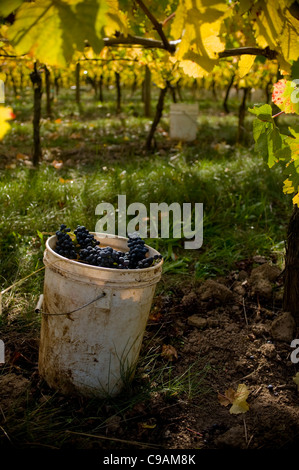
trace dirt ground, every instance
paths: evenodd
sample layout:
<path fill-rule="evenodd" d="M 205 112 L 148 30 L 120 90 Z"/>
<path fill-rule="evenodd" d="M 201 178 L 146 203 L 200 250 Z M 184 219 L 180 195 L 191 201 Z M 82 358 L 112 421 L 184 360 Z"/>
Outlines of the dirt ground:
<path fill-rule="evenodd" d="M 171 365 L 178 377 L 192 366 L 191 371 L 199 373 L 197 386 L 193 380 L 190 395 L 177 393 L 166 397 L 165 393 L 153 392 L 148 400 L 143 402 L 138 401 L 119 415 L 113 407 L 106 406 L 106 425 L 99 433 L 108 439 L 97 439 L 78 434 L 65 441 L 62 447 L 73 448 L 126 449 L 130 448 L 191 449 L 295 449 L 299 442 L 299 397 L 296 383 L 293 378 L 299 370 L 299 366 L 291 361 L 291 341 L 299 336 L 291 316 L 281 310 L 282 300 L 282 274 L 277 266 L 261 257 L 242 262 L 225 278 L 196 283 L 184 282 L 174 289 L 170 296 L 156 295 L 145 336 L 144 345 L 149 339 L 160 353 L 161 364 Z M 28 385 L 32 400 L 39 400 L 53 393 L 39 379 L 37 370 L 38 338 L 30 333 L 20 334 L 9 332 L 6 339 L 9 367 L 5 367 L 0 376 L 1 427 L 9 433 L 5 420 L 15 402 L 26 391 L 28 404 Z M 245 384 L 250 392 L 247 400 L 249 411 L 239 414 L 230 414 L 230 405 L 224 406 L 218 398 L 231 388 L 236 390 L 239 384 Z M 86 420 L 84 399 L 61 397 L 58 393 L 57 401 L 74 407 L 79 420 Z M 24 447 L 42 446 L 42 442 L 32 443 L 28 440 L 14 443 L 14 435 L 6 436 L 2 433 L 0 444 Z M 144 382 L 152 380 L 144 374 Z"/>

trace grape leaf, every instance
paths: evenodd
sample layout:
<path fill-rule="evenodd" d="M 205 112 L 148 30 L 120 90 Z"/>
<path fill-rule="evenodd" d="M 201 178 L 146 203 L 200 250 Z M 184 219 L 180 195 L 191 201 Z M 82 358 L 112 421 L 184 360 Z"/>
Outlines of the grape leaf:
<path fill-rule="evenodd" d="M 270 169 L 277 161 L 277 152 L 281 150 L 283 144 L 282 137 L 272 118 L 272 109 L 270 105 L 264 104 L 265 105 L 256 106 L 248 111 L 257 116 L 257 119 L 253 121 L 253 135 L 255 142 L 255 151 L 262 156 L 262 157 L 267 163 Z"/>
<path fill-rule="evenodd" d="M 254 108 L 249 108 L 249 112 L 256 115 L 259 119 L 263 121 L 274 122 L 272 116 L 272 109 L 270 105 L 268 104 L 262 104 L 260 105 L 255 105 Z"/>
<path fill-rule="evenodd" d="M 249 405 L 246 400 L 247 400 L 249 394 L 249 390 L 248 390 L 246 385 L 244 384 L 240 384 L 236 392 L 232 406 L 230 409 L 230 413 L 233 414 L 238 414 L 247 412 L 249 409 Z"/>
<path fill-rule="evenodd" d="M 181 65 L 185 73 L 194 77 L 201 77 L 211 71 L 218 62 L 218 58 L 217 53 L 224 50 L 225 45 L 220 38 L 220 32 L 224 18 L 230 15 L 233 10 L 227 6 L 226 0 L 214 0 L 211 5 L 203 0 L 180 0 L 171 29 L 171 35 L 177 38 L 181 37 L 181 41 L 176 50 L 175 59 L 181 61 Z"/>
<path fill-rule="evenodd" d="M 272 99 L 275 104 L 286 114 L 293 113 L 299 114 L 299 79 L 295 79 L 291 81 L 286 79 L 282 79 L 275 83 L 272 95 Z"/>
<path fill-rule="evenodd" d="M 238 414 L 247 412 L 249 410 L 249 406 L 246 401 L 250 392 L 245 384 L 239 384 L 236 391 L 231 388 L 226 390 L 224 395 L 218 393 L 218 399 L 220 403 L 224 406 L 232 405 L 230 409 L 230 414 Z"/>
<path fill-rule="evenodd" d="M 17 12 L 15 21 L 12 26 L 8 29 L 7 35 L 15 49 L 17 54 L 24 54 L 29 53 L 42 62 L 51 65 L 65 66 L 72 58 L 76 51 L 83 51 L 87 41 L 96 52 L 100 51 L 103 45 L 103 42 L 98 35 L 106 23 L 107 17 L 108 5 L 107 1 L 89 0 L 82 1 L 78 0 L 37 0 L 33 3 L 23 3 Z"/>
<path fill-rule="evenodd" d="M 243 78 L 250 70 L 255 60 L 255 56 L 253 55 L 244 54 L 239 60 L 238 65 L 238 72 L 239 78 Z"/>

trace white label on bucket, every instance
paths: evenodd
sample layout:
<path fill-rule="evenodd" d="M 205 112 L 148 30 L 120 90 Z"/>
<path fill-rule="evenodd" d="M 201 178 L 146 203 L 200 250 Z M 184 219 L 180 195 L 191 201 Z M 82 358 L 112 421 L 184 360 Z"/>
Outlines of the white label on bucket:
<path fill-rule="evenodd" d="M 3 341 L 1 339 L 0 342 L 0 364 L 4 364 L 5 362 L 5 346 Z"/>

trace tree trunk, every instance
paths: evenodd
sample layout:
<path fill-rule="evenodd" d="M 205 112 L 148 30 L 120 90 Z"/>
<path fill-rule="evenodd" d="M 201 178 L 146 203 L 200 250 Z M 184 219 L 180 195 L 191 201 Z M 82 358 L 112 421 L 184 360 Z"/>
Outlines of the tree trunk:
<path fill-rule="evenodd" d="M 151 113 L 151 72 L 148 66 L 146 64 L 145 71 L 144 90 L 144 113 L 146 117 L 150 117 Z"/>
<path fill-rule="evenodd" d="M 297 328 L 299 327 L 299 304 L 298 300 L 299 296 L 299 210 L 297 206 L 294 206 L 293 212 L 289 222 L 287 236 L 284 279 L 284 288 L 283 307 L 284 311 L 290 312 L 295 320 Z"/>
<path fill-rule="evenodd" d="M 40 133 L 40 125 L 41 109 L 42 87 L 42 80 L 40 72 L 37 69 L 36 62 L 34 65 L 34 72 L 30 73 L 30 78 L 32 82 L 34 90 L 34 105 L 33 128 L 33 157 L 32 159 L 34 167 L 38 165 L 41 156 Z"/>
<path fill-rule="evenodd" d="M 227 103 L 229 96 L 230 91 L 234 81 L 235 75 L 236 74 L 233 74 L 226 90 L 226 92 L 225 97 L 223 102 L 223 106 L 225 113 L 229 114 L 229 109 Z"/>
<path fill-rule="evenodd" d="M 117 100 L 116 107 L 116 112 L 118 115 L 121 111 L 121 93 L 120 78 L 120 74 L 117 72 L 115 72 L 115 76 L 116 90 L 117 94 L 116 99 Z"/>
<path fill-rule="evenodd" d="M 48 118 L 51 118 L 52 114 L 51 104 L 52 100 L 51 95 L 51 89 L 50 72 L 48 68 L 44 65 L 45 76 L 46 96 L 46 113 Z"/>
<path fill-rule="evenodd" d="M 76 102 L 80 107 L 80 63 L 78 62 L 77 61 L 75 74 L 76 78 Z"/>
<path fill-rule="evenodd" d="M 159 122 L 162 116 L 164 104 L 165 95 L 166 95 L 168 89 L 168 85 L 166 85 L 166 87 L 160 90 L 160 93 L 157 105 L 156 110 L 155 116 L 146 142 L 146 149 L 149 150 L 151 149 L 151 145 L 153 137 Z"/>
<path fill-rule="evenodd" d="M 243 87 L 243 96 L 242 101 L 239 108 L 239 119 L 238 126 L 237 139 L 237 143 L 241 143 L 243 139 L 244 131 L 244 125 L 246 110 L 246 100 L 250 89 L 249 87 L 245 87 L 244 89 Z"/>

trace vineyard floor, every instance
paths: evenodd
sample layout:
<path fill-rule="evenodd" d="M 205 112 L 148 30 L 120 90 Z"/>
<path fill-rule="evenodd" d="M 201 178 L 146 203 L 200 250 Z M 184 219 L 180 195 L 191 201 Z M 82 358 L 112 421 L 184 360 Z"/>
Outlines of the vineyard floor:
<path fill-rule="evenodd" d="M 293 379 L 297 366 L 290 361 L 290 343 L 293 333 L 285 324 L 273 327 L 280 315 L 281 288 L 279 280 L 275 284 L 275 297 L 257 300 L 250 294 L 252 287 L 252 269 L 260 268 L 266 277 L 260 279 L 260 294 L 263 294 L 264 283 L 269 281 L 270 263 L 259 264 L 247 259 L 240 266 L 239 271 L 232 272 L 225 278 L 204 281 L 193 286 L 176 288 L 171 300 L 165 296 L 156 297 L 145 335 L 141 361 L 132 387 L 119 398 L 101 401 L 66 397 L 52 391 L 40 380 L 37 370 L 38 348 L 38 336 L 29 331 L 18 331 L 10 328 L 1 335 L 7 346 L 10 366 L 0 377 L 1 393 L 0 403 L 7 434 L 0 439 L 4 447 L 82 449 L 281 449 L 293 449 L 298 446 L 299 426 L 298 393 Z M 249 409 L 245 414 L 231 415 L 228 408 L 220 404 L 218 396 L 230 388 L 236 389 L 240 383 L 247 385 L 250 393 L 248 399 Z M 25 424 L 21 420 L 26 420 L 26 435 L 22 429 Z M 160 351 L 164 345 L 164 355 Z"/>
<path fill-rule="evenodd" d="M 76 106 L 67 99 L 59 101 L 54 119 L 42 121 L 43 160 L 38 171 L 32 168 L 30 160 L 31 148 L 30 89 L 26 101 L 12 104 L 17 116 L 1 145 L 0 199 L 2 210 L 0 217 L 1 280 L 4 290 L 30 275 L 24 283 L 18 284 L 2 296 L 2 315 L 0 319 L 0 339 L 5 343 L 5 363 L 0 368 L 0 449 L 91 449 L 106 450 L 149 449 L 153 451 L 168 449 L 295 449 L 299 442 L 299 397 L 294 378 L 299 366 L 290 361 L 291 341 L 297 337 L 289 317 L 282 312 L 282 275 L 285 237 L 292 201 L 282 193 L 279 169 L 269 170 L 260 157 L 254 153 L 249 115 L 243 145 L 236 145 L 237 123 L 237 103 L 231 105 L 232 112 L 225 116 L 219 103 L 201 101 L 200 131 L 196 141 L 187 145 L 169 141 L 167 112 L 157 129 L 155 147 L 150 154 L 143 147 L 152 120 L 134 116 L 134 103 L 117 116 L 113 114 L 114 103 L 99 106 L 89 97 L 86 115 L 75 112 Z M 164 256 L 163 274 L 155 295 L 134 380 L 119 397 L 100 400 L 64 396 L 50 389 L 38 374 L 40 316 L 33 311 L 43 287 L 43 271 L 32 274 L 43 266 L 45 239 L 63 222 L 74 228 L 77 222 L 92 229 L 97 221 L 94 208 L 103 200 L 116 204 L 118 194 L 127 194 L 127 204 L 138 201 L 147 205 L 151 202 L 202 202 L 204 206 L 204 242 L 201 250 L 183 250 L 183 239 L 146 240 Z M 218 398 L 231 388 L 236 390 L 241 383 L 249 389 L 248 412 L 235 415 Z M 287 117 L 281 120 L 282 125 L 288 125 Z"/>

